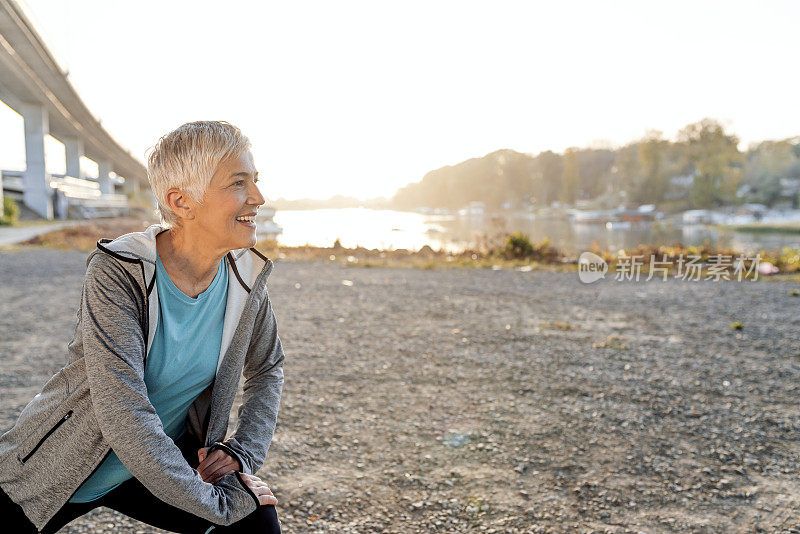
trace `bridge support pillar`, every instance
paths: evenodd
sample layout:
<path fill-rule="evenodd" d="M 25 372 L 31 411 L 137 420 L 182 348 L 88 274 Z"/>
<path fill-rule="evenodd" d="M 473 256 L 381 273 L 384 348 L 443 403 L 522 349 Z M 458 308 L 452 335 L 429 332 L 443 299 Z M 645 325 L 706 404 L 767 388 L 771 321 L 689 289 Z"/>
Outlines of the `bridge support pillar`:
<path fill-rule="evenodd" d="M 84 154 L 84 148 L 82 140 L 77 138 L 65 138 L 64 140 L 66 161 L 66 175 L 81 179 L 80 164 L 80 159 Z"/>
<path fill-rule="evenodd" d="M 97 160 L 98 168 L 98 181 L 100 185 L 100 191 L 104 194 L 110 194 L 115 192 L 114 187 L 109 174 L 112 170 L 111 162 L 107 160 Z"/>
<path fill-rule="evenodd" d="M 46 170 L 44 137 L 49 135 L 49 120 L 47 110 L 39 104 L 24 103 L 20 106 L 24 122 L 25 147 L 26 155 L 26 170 L 24 174 L 24 187 L 23 200 L 25 205 L 46 219 L 53 219 L 52 194 Z"/>

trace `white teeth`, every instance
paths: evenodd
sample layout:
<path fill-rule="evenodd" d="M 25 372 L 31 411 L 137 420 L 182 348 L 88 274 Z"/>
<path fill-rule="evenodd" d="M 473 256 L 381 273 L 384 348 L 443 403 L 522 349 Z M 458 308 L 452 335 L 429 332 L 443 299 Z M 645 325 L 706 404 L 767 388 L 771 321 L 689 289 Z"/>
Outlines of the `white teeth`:
<path fill-rule="evenodd" d="M 238 221 L 249 222 L 253 222 L 254 218 L 255 217 L 249 216 L 245 216 L 243 217 L 237 217 L 236 220 Z"/>

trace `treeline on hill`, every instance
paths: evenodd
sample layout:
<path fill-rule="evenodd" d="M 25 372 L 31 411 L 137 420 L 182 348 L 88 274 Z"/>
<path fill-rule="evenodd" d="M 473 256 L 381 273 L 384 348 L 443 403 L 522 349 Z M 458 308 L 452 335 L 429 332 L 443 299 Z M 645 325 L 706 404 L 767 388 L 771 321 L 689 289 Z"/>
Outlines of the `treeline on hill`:
<path fill-rule="evenodd" d="M 622 203 L 652 203 L 666 209 L 710 208 L 747 202 L 755 202 L 771 205 L 782 200 L 797 208 L 800 180 L 800 137 L 777 141 L 766 141 L 753 145 L 744 153 L 738 149 L 739 139 L 713 119 L 705 119 L 680 129 L 674 142 L 664 139 L 661 132 L 651 131 L 643 138 L 617 149 L 571 148 L 562 154 L 546 151 L 534 156 L 506 149 L 429 172 L 419 181 L 399 189 L 391 201 L 396 208 L 437 207 L 458 209 L 473 201 L 484 201 L 488 209 L 537 207 L 548 206 L 557 201 L 571 205 L 582 200 L 597 208 L 612 208 Z"/>

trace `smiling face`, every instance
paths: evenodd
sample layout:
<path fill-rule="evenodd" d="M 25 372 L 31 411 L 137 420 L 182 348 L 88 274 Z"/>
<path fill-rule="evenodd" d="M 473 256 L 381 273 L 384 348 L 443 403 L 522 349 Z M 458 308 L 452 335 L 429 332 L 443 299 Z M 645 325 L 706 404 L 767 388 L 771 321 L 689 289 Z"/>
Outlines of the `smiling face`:
<path fill-rule="evenodd" d="M 255 217 L 257 210 L 265 201 L 256 184 L 258 177 L 251 152 L 248 151 L 239 156 L 222 160 L 213 176 L 205 194 L 202 205 L 192 204 L 194 218 L 190 222 L 192 227 L 208 239 L 208 243 L 214 248 L 229 250 L 253 247 L 257 242 Z"/>

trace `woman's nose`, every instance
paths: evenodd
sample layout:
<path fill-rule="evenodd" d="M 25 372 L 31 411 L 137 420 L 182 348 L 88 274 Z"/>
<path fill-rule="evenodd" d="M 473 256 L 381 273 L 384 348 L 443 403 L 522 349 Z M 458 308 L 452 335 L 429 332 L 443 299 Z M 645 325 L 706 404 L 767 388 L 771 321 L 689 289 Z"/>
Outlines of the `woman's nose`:
<path fill-rule="evenodd" d="M 251 204 L 259 205 L 259 206 L 264 204 L 265 200 L 258 187 L 254 182 L 252 186 L 255 191 L 251 190 L 251 198 L 249 199 Z"/>

